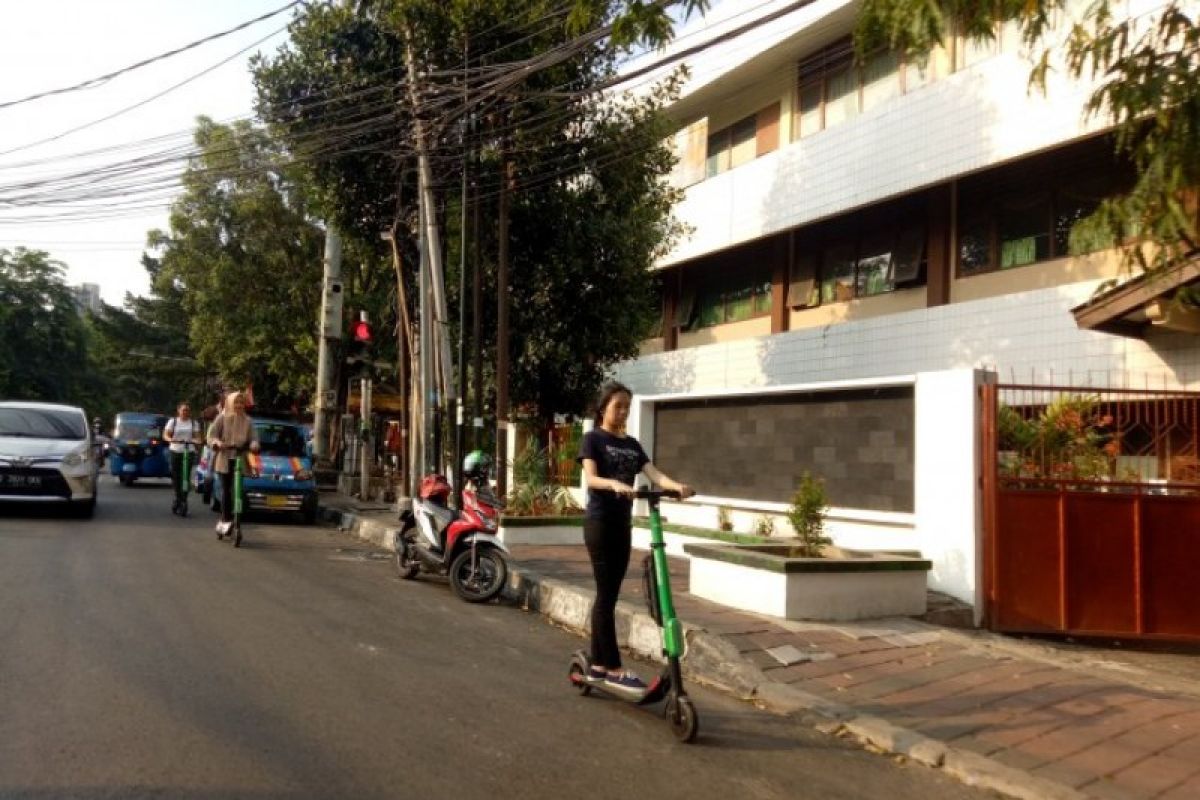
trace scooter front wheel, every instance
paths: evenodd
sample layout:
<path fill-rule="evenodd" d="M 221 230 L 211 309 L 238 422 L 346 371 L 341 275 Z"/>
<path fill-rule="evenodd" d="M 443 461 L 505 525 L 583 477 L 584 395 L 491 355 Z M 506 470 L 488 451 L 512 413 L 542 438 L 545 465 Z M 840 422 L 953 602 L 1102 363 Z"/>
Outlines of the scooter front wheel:
<path fill-rule="evenodd" d="M 689 697 L 671 694 L 668 698 L 665 710 L 665 715 L 674 735 L 680 742 L 687 743 L 694 741 L 699 729 L 699 724 L 697 712 Z"/>

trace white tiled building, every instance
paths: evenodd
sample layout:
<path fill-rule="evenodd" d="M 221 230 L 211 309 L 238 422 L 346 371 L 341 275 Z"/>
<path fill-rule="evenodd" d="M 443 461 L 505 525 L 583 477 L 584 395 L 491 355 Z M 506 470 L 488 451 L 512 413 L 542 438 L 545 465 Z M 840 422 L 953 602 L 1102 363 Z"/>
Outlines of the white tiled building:
<path fill-rule="evenodd" d="M 797 396 L 819 403 L 874 386 L 908 385 L 908 411 L 917 421 L 908 454 L 911 471 L 886 475 L 894 503 L 857 504 L 849 482 L 834 494 L 833 532 L 842 543 L 921 550 L 935 561 L 934 585 L 974 603 L 978 586 L 970 566 L 979 534 L 973 381 L 992 379 L 976 373 L 958 397 L 921 391 L 922 375 L 956 370 L 988 371 L 1000 381 L 1081 386 L 1200 388 L 1200 352 L 1192 321 L 1151 326 L 1143 315 L 1133 337 L 1082 329 L 1072 313 L 1106 281 L 1126 277 L 1115 252 L 1068 256 L 1067 239 L 1073 222 L 1130 179 L 1130 168 L 1116 162 L 1103 120 L 1085 118 L 1084 105 L 1093 87 L 1052 72 L 1045 94 L 1028 88 L 1031 63 L 1010 26 L 998 26 L 996 43 L 978 44 L 954 38 L 919 66 L 885 53 L 856 66 L 848 42 L 859 4 L 842 0 L 816 0 L 689 58 L 691 78 L 672 112 L 682 127 L 675 141 L 681 158 L 674 180 L 685 192 L 675 215 L 692 229 L 658 265 L 664 284 L 662 335 L 645 343 L 641 357 L 619 365 L 616 375 L 639 395 L 637 430 L 668 469 L 698 482 L 709 507 L 672 508 L 667 516 L 711 525 L 716 504 L 730 505 L 742 530 L 763 512 L 780 512 L 788 498 L 779 484 L 722 471 L 721 459 L 754 461 L 752 449 L 787 440 L 796 469 L 813 469 L 814 442 L 771 425 L 758 435 L 704 430 L 741 412 L 738 403 Z M 674 47 L 683 49 L 798 4 L 727 1 L 704 27 L 688 31 Z M 710 435 L 718 456 L 686 455 L 685 438 Z M 1124 10 L 1144 15 L 1158 4 L 1133 2 Z M 851 436 L 835 446 L 845 448 L 857 448 Z"/>

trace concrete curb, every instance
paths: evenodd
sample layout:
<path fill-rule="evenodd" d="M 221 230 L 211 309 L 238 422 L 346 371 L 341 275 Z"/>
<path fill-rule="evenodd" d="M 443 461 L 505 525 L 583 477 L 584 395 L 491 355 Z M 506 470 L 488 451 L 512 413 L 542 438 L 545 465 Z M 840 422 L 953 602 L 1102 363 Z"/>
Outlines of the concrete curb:
<path fill-rule="evenodd" d="M 1085 795 L 1067 786 L 1041 778 L 970 751 L 963 750 L 907 728 L 773 680 L 747 658 L 725 637 L 685 623 L 686 654 L 682 666 L 688 679 L 714 687 L 782 715 L 815 715 L 812 726 L 823 733 L 849 736 L 877 750 L 943 770 L 964 783 L 1021 800 L 1084 800 Z M 526 610 L 535 611 L 562 626 L 583 634 L 590 629 L 592 592 L 516 565 L 510 573 L 503 599 Z M 661 663 L 661 639 L 657 625 L 641 605 L 620 601 L 616 612 L 619 643 L 636 655 Z M 392 551 L 399 528 L 342 509 L 321 507 L 321 518 L 365 541 Z"/>

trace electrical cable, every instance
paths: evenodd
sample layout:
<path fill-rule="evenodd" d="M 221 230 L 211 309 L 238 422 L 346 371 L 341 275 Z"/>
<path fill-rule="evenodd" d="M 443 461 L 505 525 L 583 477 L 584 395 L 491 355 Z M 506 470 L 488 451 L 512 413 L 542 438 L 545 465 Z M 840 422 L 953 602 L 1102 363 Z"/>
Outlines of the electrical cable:
<path fill-rule="evenodd" d="M 14 100 L 0 102 L 0 110 L 44 98 L 98 87 L 122 75 L 169 58 L 244 29 L 275 16 L 301 4 L 304 0 L 293 0 L 284 6 L 242 23 L 236 26 L 140 61 L 120 69 L 68 86 L 36 93 Z"/>

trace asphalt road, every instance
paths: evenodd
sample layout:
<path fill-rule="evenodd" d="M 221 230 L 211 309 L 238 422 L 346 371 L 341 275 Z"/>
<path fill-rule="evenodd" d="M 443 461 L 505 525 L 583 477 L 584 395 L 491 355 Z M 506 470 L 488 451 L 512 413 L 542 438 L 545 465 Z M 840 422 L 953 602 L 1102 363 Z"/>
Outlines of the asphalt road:
<path fill-rule="evenodd" d="M 712 691 L 694 690 L 703 728 L 696 745 L 677 745 L 659 715 L 611 700 L 579 697 L 565 681 L 566 660 L 582 641 L 526 612 L 500 605 L 470 606 L 455 599 L 444 581 L 400 582 L 389 564 L 343 534 L 293 523 L 250 520 L 243 550 L 215 540 L 212 513 L 195 507 L 188 521 L 171 516 L 165 483 L 120 487 L 105 479 L 95 520 L 75 520 L 0 508 L 0 798 L 454 798 L 823 798 L 976 798 L 989 796 L 923 767 L 894 763 Z"/>

